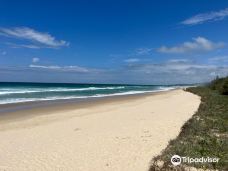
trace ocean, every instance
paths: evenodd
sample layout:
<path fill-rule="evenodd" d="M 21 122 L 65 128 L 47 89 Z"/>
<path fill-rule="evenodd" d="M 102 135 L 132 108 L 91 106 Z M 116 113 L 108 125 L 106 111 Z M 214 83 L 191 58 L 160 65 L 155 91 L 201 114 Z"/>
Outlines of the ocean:
<path fill-rule="evenodd" d="M 6 104 L 26 102 L 37 101 L 50 101 L 54 100 L 75 99 L 100 98 L 100 97 L 115 96 L 135 94 L 139 94 L 151 92 L 155 92 L 171 90 L 182 86 L 174 85 L 175 86 L 169 85 L 164 86 L 160 85 L 126 85 L 104 84 L 79 84 L 57 83 L 5 83 L 1 82 L 0 85 L 0 104 Z"/>

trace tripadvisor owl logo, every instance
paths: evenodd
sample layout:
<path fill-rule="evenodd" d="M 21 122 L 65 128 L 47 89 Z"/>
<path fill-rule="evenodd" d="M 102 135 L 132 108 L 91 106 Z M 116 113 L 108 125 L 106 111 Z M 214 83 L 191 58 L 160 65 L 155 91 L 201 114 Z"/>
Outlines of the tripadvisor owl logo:
<path fill-rule="evenodd" d="M 175 166 L 177 166 L 181 164 L 182 163 L 217 163 L 219 162 L 219 158 L 215 157 L 201 157 L 197 158 L 187 157 L 182 157 L 184 156 L 180 157 L 179 155 L 173 155 L 171 158 L 171 163 Z"/>
<path fill-rule="evenodd" d="M 182 164 L 181 163 L 181 157 L 178 155 L 173 155 L 171 159 L 171 163 L 175 166 Z"/>

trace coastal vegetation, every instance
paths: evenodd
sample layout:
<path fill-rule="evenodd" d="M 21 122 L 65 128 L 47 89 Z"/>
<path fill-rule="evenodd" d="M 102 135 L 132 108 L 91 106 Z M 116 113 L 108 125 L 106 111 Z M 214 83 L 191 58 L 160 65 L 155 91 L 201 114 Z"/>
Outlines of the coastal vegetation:
<path fill-rule="evenodd" d="M 210 83 L 209 86 L 212 90 L 217 90 L 220 94 L 224 95 L 228 95 L 228 77 L 222 78 L 217 77 L 217 78 Z"/>
<path fill-rule="evenodd" d="M 176 139 L 170 141 L 169 144 L 163 151 L 160 155 L 153 158 L 151 164 L 150 171 L 163 170 L 193 170 L 200 169 L 207 170 L 205 169 L 216 170 L 228 170 L 228 77 L 224 78 L 217 78 L 207 85 L 187 88 L 186 91 L 193 93 L 201 97 L 201 103 L 198 110 L 191 119 L 186 122 L 183 126 L 180 133 Z M 177 166 L 173 166 L 170 160 L 174 154 L 184 157 L 198 158 L 203 157 L 214 157 L 219 158 L 219 162 L 209 163 L 182 163 Z"/>

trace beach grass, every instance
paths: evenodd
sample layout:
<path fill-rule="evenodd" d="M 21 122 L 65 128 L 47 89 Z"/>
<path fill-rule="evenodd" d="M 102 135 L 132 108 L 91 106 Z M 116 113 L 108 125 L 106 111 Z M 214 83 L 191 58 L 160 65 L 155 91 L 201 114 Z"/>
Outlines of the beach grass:
<path fill-rule="evenodd" d="M 169 144 L 163 151 L 160 155 L 153 158 L 151 164 L 150 171 L 161 170 L 186 170 L 190 168 L 219 170 L 228 170 L 228 96 L 221 93 L 221 86 L 217 86 L 220 88 L 212 88 L 214 83 L 213 82 L 208 86 L 194 87 L 188 88 L 185 90 L 198 95 L 201 97 L 201 103 L 198 111 L 194 114 L 192 118 L 185 123 L 182 128 L 180 133 L 176 139 L 170 141 Z M 219 158 L 219 163 L 183 163 L 177 166 L 173 166 L 170 161 L 171 157 L 176 154 L 182 156 L 190 157 L 194 158 L 207 157 L 215 157 Z"/>

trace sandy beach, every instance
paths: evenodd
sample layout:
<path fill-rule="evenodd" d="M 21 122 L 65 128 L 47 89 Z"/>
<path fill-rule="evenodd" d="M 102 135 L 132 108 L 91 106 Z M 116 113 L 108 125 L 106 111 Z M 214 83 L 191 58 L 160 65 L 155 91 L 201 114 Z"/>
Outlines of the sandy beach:
<path fill-rule="evenodd" d="M 169 140 L 174 138 L 179 134 L 181 126 L 196 112 L 200 103 L 200 98 L 193 94 L 179 89 L 170 91 L 147 95 L 142 95 L 135 97 L 119 97 L 113 100 L 105 100 L 97 101 L 74 106 L 58 105 L 58 107 L 50 107 L 35 109 L 23 110 L 5 115 L 0 122 L 0 170 L 13 171 L 50 171 L 56 170 L 89 171 L 147 171 L 152 158 L 161 152 L 167 145 Z"/>

